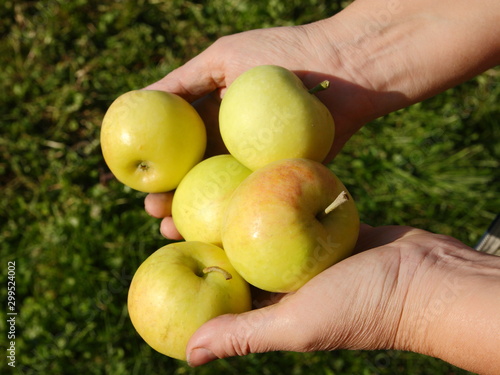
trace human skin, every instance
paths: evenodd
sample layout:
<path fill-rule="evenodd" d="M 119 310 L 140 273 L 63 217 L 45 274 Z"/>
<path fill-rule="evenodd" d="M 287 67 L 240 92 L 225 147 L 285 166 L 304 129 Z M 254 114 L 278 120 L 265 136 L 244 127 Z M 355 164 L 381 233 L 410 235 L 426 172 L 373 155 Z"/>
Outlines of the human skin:
<path fill-rule="evenodd" d="M 174 92 L 191 101 L 217 90 L 221 96 L 235 78 L 250 67 L 267 64 L 279 65 L 295 72 L 309 88 L 326 79 L 331 80 L 331 88 L 317 94 L 330 110 L 336 122 L 336 138 L 330 157 L 337 153 L 341 147 L 360 127 L 376 118 L 425 99 L 467 80 L 500 62 L 500 44 L 498 36 L 498 16 L 500 12 L 500 3 L 495 0 L 483 0 L 472 3 L 466 0 L 421 0 L 409 2 L 398 0 L 357 0 L 333 17 L 307 25 L 254 30 L 222 37 L 203 52 L 147 88 Z"/>
<path fill-rule="evenodd" d="M 500 374 L 500 299 L 500 262 L 498 258 L 476 252 L 454 239 L 406 227 L 365 228 L 360 236 L 359 250 L 371 249 L 347 259 L 323 272 L 297 292 L 268 307 L 244 314 L 223 316 L 207 323 L 189 340 L 188 353 L 191 365 L 196 366 L 215 358 L 278 350 L 312 351 L 343 348 L 370 349 L 392 348 L 417 352 L 441 358 L 460 367 L 482 374 Z M 496 0 L 470 1 L 466 0 L 412 1 L 358 0 L 333 17 L 309 25 L 255 30 L 221 38 L 206 50 L 150 87 L 177 93 L 190 101 L 216 91 L 220 96 L 237 76 L 252 66 L 267 64 L 281 65 L 295 72 L 309 88 L 325 78 L 331 80 L 331 89 L 317 94 L 330 110 L 336 122 L 336 137 L 329 158 L 333 158 L 349 138 L 363 125 L 381 116 L 423 100 L 467 80 L 500 63 L 499 15 L 500 3 Z M 146 210 L 153 216 L 162 218 L 162 233 L 176 229 L 168 224 L 169 215 L 155 215 L 161 208 L 157 196 L 146 198 Z"/>

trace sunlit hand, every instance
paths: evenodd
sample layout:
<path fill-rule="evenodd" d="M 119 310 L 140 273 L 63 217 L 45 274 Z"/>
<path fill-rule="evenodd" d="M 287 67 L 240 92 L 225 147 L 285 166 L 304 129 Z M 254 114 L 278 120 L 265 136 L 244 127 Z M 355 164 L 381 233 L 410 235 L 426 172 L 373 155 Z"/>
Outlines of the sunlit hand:
<path fill-rule="evenodd" d="M 466 347 L 477 337 L 467 331 L 474 332 L 474 311 L 489 312 L 482 338 L 489 345 L 483 357 L 495 356 L 500 343 L 499 337 L 500 319 L 495 309 L 488 306 L 500 287 L 500 260 L 474 251 L 455 239 L 408 227 L 391 226 L 378 228 L 363 226 L 357 248 L 361 252 L 333 266 L 317 276 L 295 293 L 284 296 L 270 295 L 264 300 L 260 299 L 258 303 L 271 305 L 237 315 L 224 315 L 207 322 L 192 337 L 187 346 L 187 352 L 190 365 L 197 366 L 218 358 L 281 350 L 302 352 L 341 349 L 392 349 L 409 350 L 441 357 L 458 365 L 467 365 L 471 354 Z M 496 281 L 477 289 L 481 267 L 489 268 L 490 261 L 496 261 Z M 467 300 L 473 294 L 481 304 L 468 307 Z M 468 317 L 472 322 L 464 321 L 464 309 L 475 308 Z M 471 280 L 471 263 L 477 279 Z M 431 310 L 439 303 L 439 310 Z"/>
<path fill-rule="evenodd" d="M 342 146 L 364 123 L 361 114 L 372 110 L 371 105 L 365 99 L 365 90 L 351 78 L 349 82 L 346 78 L 345 66 L 338 61 L 339 57 L 335 55 L 331 41 L 317 24 L 301 26 L 272 28 L 248 31 L 220 38 L 207 49 L 157 82 L 150 85 L 145 89 L 161 90 L 175 93 L 192 102 L 213 93 L 220 99 L 228 87 L 240 74 L 254 66 L 269 64 L 282 66 L 295 72 L 309 89 L 324 80 L 330 80 L 331 89 L 316 94 L 327 106 L 335 119 L 336 129 L 335 141 L 328 159 L 338 152 Z M 212 103 L 215 108 L 218 103 Z"/>

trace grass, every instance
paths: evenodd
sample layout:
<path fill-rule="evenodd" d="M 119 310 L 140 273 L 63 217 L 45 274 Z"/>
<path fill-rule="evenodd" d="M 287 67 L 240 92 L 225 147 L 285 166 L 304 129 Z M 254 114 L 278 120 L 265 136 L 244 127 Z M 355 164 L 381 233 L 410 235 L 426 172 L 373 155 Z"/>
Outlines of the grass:
<path fill-rule="evenodd" d="M 140 339 L 129 322 L 125 304 L 129 282 L 136 268 L 149 254 L 167 242 L 158 234 L 158 222 L 144 214 L 143 196 L 110 179 L 99 148 L 99 129 L 103 114 L 113 99 L 125 91 L 143 86 L 159 78 L 209 45 L 218 36 L 254 28 L 310 22 L 333 14 L 346 4 L 340 1 L 245 1 L 223 0 L 197 1 L 96 1 L 92 0 L 28 2 L 6 0 L 0 8 L 0 83 L 0 212 L 1 274 L 5 284 L 8 260 L 16 261 L 16 371 L 2 363 L 1 373 L 40 374 L 267 374 L 462 374 L 467 373 L 439 360 L 412 353 L 396 352 L 339 351 L 331 353 L 270 353 L 222 360 L 195 370 L 155 352 Z M 332 166 L 356 198 L 363 220 L 373 225 L 407 224 L 454 236 L 473 246 L 500 208 L 499 185 L 500 136 L 498 68 L 427 101 L 378 119 L 355 135 Z M 0 347 L 6 349 L 6 321 L 2 318 Z M 5 302 L 7 291 L 4 286 L 0 293 Z"/>

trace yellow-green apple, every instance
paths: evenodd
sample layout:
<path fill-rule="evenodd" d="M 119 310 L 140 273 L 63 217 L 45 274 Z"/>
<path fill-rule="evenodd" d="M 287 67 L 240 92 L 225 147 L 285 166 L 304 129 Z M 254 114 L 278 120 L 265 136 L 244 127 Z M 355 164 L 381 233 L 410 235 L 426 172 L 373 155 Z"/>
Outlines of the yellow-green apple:
<path fill-rule="evenodd" d="M 272 292 L 294 292 L 317 274 L 351 254 L 357 240 L 359 229 L 359 219 L 356 206 L 346 188 L 335 174 L 326 166 L 318 162 L 306 159 L 286 159 L 271 163 L 253 173 L 240 184 L 233 194 L 228 205 L 222 227 L 222 240 L 224 249 L 231 263 L 244 279 L 258 288 Z"/>
<path fill-rule="evenodd" d="M 203 121 L 191 104 L 175 94 L 160 91 L 148 90 L 135 90 L 123 94 L 116 99 L 107 110 L 103 120 L 101 132 L 101 146 L 104 158 L 111 171 L 119 181 L 132 188 L 141 191 L 150 193 L 165 192 L 175 189 L 186 173 L 203 158 L 206 146 L 206 133 Z"/>
<path fill-rule="evenodd" d="M 217 155 L 204 160 L 191 169 L 181 181 L 174 194 L 172 205 L 172 217 L 175 225 L 180 234 L 187 240 L 194 240 L 212 243 L 222 247 L 221 234 L 221 226 L 223 214 L 226 208 L 228 200 L 233 192 L 242 181 L 251 174 L 251 171 L 240 163 L 232 155 Z"/>
<path fill-rule="evenodd" d="M 222 100 L 219 116 L 221 136 L 229 152 L 248 168 L 255 170 L 273 161 L 288 158 L 306 158 L 318 161 L 324 161 L 333 143 L 335 126 L 334 121 L 328 109 L 314 94 L 310 93 L 299 78 L 292 72 L 282 67 L 271 65 L 262 65 L 250 69 L 238 76 L 228 88 Z"/>
<path fill-rule="evenodd" d="M 161 248 L 148 257 L 137 270 L 132 280 L 128 295 L 128 311 L 133 325 L 141 337 L 153 348 L 159 352 L 170 357 L 182 360 L 186 359 L 185 351 L 188 340 L 197 329 L 208 320 L 226 313 L 240 313 L 250 310 L 251 304 L 249 285 L 232 267 L 223 250 L 215 245 L 196 241 L 172 243 Z"/>

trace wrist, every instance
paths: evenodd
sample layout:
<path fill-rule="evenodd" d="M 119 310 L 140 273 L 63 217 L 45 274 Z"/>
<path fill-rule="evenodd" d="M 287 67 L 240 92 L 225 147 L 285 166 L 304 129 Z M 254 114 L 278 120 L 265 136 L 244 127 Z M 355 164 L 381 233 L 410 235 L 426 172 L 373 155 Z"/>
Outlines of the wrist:
<path fill-rule="evenodd" d="M 365 123 L 391 112 L 423 100 L 467 80 L 500 63 L 500 43 L 496 37 L 498 29 L 496 17 L 500 9 L 500 3 L 495 0 L 482 0 L 481 5 L 472 6 L 468 0 L 444 0 L 437 4 L 429 0 L 406 2 L 399 0 L 358 0 L 331 18 L 307 25 L 315 35 L 321 35 L 323 43 L 319 44 L 322 56 L 332 64 L 324 70 L 332 73 L 336 80 L 332 88 L 340 86 L 342 95 L 337 96 L 323 93 L 318 96 L 328 101 L 333 111 L 339 111 L 341 116 L 351 116 L 354 123 Z"/>
<path fill-rule="evenodd" d="M 499 373 L 500 361 L 497 354 L 500 349 L 500 320 L 498 312 L 500 308 L 500 258 L 483 254 L 472 250 L 456 240 L 442 236 L 436 236 L 437 240 L 432 250 L 418 267 L 408 291 L 395 343 L 395 349 L 412 351 L 439 358 L 467 370 L 487 374 Z"/>

